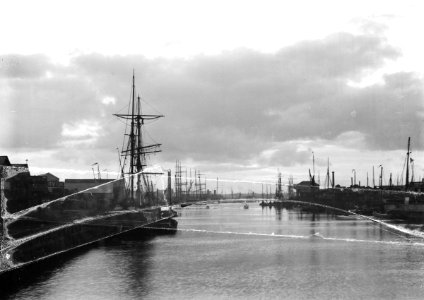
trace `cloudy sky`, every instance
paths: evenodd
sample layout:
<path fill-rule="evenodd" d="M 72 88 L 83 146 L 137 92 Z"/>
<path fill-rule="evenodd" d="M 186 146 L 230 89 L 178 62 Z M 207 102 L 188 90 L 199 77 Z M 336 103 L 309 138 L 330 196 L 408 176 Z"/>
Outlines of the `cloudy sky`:
<path fill-rule="evenodd" d="M 137 92 L 142 96 L 144 113 L 161 113 L 166 117 L 147 125 L 146 142 L 161 142 L 163 152 L 150 160 L 166 169 L 173 168 L 177 158 L 185 166 L 199 169 L 210 177 L 274 182 L 279 169 L 285 182 L 290 174 L 297 181 L 307 179 L 314 152 L 317 172 L 323 183 L 328 159 L 336 175 L 336 183 L 348 184 L 354 168 L 360 181 L 365 184 L 367 171 L 371 179 L 373 166 L 384 165 L 386 182 L 391 171 L 394 179 L 402 175 L 408 136 L 412 139 L 415 179 L 424 175 L 423 97 L 424 49 L 420 29 L 424 28 L 421 1 L 127 1 L 12 1 L 2 2 L 0 25 L 0 155 L 8 155 L 12 163 L 21 163 L 28 159 L 32 173 L 50 172 L 64 178 L 92 177 L 91 164 L 98 162 L 105 176 L 114 177 L 119 167 L 116 147 L 121 147 L 124 124 L 111 114 L 127 112 L 131 90 L 131 75 L 135 69 Z"/>

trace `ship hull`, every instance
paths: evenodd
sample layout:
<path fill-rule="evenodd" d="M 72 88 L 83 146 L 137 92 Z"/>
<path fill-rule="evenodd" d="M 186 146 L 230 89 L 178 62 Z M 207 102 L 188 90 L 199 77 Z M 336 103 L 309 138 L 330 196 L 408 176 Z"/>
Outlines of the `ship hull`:
<path fill-rule="evenodd" d="M 2 250 L 0 261 L 0 277 L 15 270 L 24 268 L 30 265 L 35 264 L 58 255 L 113 237 L 117 237 L 126 234 L 136 234 L 137 230 L 145 228 L 170 229 L 175 229 L 177 222 L 171 218 L 175 215 L 169 214 L 163 214 L 159 208 L 134 211 L 128 211 L 121 214 L 101 217 L 85 222 L 68 224 L 52 230 L 21 239 L 15 240 L 9 245 Z"/>

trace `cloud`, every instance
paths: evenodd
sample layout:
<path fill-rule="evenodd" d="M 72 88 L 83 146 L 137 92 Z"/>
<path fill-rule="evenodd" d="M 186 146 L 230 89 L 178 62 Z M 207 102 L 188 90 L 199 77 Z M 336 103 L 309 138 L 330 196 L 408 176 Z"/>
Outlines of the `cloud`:
<path fill-rule="evenodd" d="M 323 40 L 305 41 L 281 50 L 280 55 L 285 63 L 292 69 L 295 74 L 302 74 L 308 78 L 329 78 L 345 80 L 354 78 L 361 75 L 367 70 L 381 67 L 386 59 L 394 59 L 400 56 L 399 50 L 387 44 L 386 40 L 381 36 L 370 34 L 355 35 L 348 33 L 338 33 L 329 36 Z"/>
<path fill-rule="evenodd" d="M 110 104 L 114 105 L 116 103 L 116 99 L 113 97 L 108 96 L 104 97 L 101 101 L 104 105 L 112 105 Z"/>
<path fill-rule="evenodd" d="M 64 123 L 62 126 L 61 137 L 62 135 L 61 145 L 62 145 L 68 148 L 71 147 L 90 147 L 95 144 L 99 137 L 101 136 L 102 128 L 97 121 L 81 120 L 72 124 Z"/>
<path fill-rule="evenodd" d="M 35 78 L 47 75 L 48 70 L 54 66 L 49 63 L 49 60 L 47 56 L 40 54 L 33 55 L 4 55 L 0 56 L 0 78 L 15 78 L 26 79 Z"/>
<path fill-rule="evenodd" d="M 275 143 L 272 147 L 261 152 L 257 161 L 259 165 L 272 166 L 282 166 L 291 167 L 295 165 L 303 164 L 309 162 L 311 155 L 311 150 L 303 147 L 305 145 L 300 141 L 288 141 L 290 142 Z"/>
<path fill-rule="evenodd" d="M 64 137 L 77 138 L 95 138 L 99 136 L 99 135 L 98 131 L 102 129 L 101 128 L 97 122 L 91 122 L 87 120 L 83 120 L 77 123 L 69 124 L 66 123 L 64 125 L 63 123 L 61 135 Z"/>
<path fill-rule="evenodd" d="M 173 58 L 148 59 L 142 56 L 107 56 L 99 54 L 81 55 L 74 58 L 68 66 L 55 65 L 43 56 L 12 56 L 3 58 L 8 61 L 16 60 L 15 66 L 2 69 L 0 76 L 8 83 L 7 105 L 15 114 L 3 111 L 1 117 L 7 119 L 13 138 L 8 141 L 8 146 L 18 148 L 28 147 L 34 149 L 57 149 L 64 146 L 63 138 L 75 141 L 90 138 L 90 151 L 108 152 L 104 159 L 116 159 L 116 147 L 121 145 L 125 126 L 111 114 L 126 112 L 131 93 L 132 70 L 135 69 L 137 89 L 136 93 L 142 97 L 143 113 L 164 113 L 165 118 L 152 124 L 147 124 L 146 142 L 158 142 L 163 144 L 161 158 L 171 163 L 176 159 L 235 165 L 276 164 L 292 166 L 306 161 L 309 154 L 295 143 L 299 140 L 325 140 L 330 144 L 356 131 L 362 138 L 361 147 L 378 150 L 404 149 L 407 136 L 412 136 L 416 149 L 424 148 L 421 129 L 423 112 L 423 81 L 412 73 L 385 74 L 380 83 L 358 88 L 349 84 L 384 66 L 385 62 L 400 57 L 400 52 L 388 43 L 384 37 L 375 33 L 363 34 L 337 33 L 321 40 L 304 41 L 270 54 L 244 49 L 223 52 L 218 55 L 200 55 L 185 59 Z M 71 147 L 76 154 L 57 152 L 58 157 L 69 161 L 74 154 L 84 158 L 84 152 L 69 143 L 65 147 Z M 94 158 L 91 153 L 86 159 L 87 163 Z"/>

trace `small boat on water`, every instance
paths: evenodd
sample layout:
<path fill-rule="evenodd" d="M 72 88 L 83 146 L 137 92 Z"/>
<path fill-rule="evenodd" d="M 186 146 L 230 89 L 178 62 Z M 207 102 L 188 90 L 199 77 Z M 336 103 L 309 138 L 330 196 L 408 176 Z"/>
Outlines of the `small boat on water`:
<path fill-rule="evenodd" d="M 244 209 L 248 209 L 249 207 L 247 203 L 245 202 L 243 206 Z"/>
<path fill-rule="evenodd" d="M 372 216 L 373 214 L 373 218 L 374 217 L 381 219 L 386 219 L 390 217 L 390 215 L 388 214 L 383 213 L 373 212 Z"/>
<path fill-rule="evenodd" d="M 336 215 L 335 218 L 337 220 L 360 220 L 361 218 L 360 216 L 351 214 L 352 215 Z"/>
<path fill-rule="evenodd" d="M 197 201 L 199 202 L 195 202 L 194 205 L 207 205 L 207 202 L 205 201 Z"/>
<path fill-rule="evenodd" d="M 273 203 L 271 201 L 267 202 L 266 202 L 262 200 L 262 202 L 258 204 L 263 207 L 272 207 L 273 205 Z"/>
<path fill-rule="evenodd" d="M 319 232 L 317 232 L 311 235 L 310 236 L 309 238 L 314 239 L 324 239 L 324 235 L 323 237 Z"/>

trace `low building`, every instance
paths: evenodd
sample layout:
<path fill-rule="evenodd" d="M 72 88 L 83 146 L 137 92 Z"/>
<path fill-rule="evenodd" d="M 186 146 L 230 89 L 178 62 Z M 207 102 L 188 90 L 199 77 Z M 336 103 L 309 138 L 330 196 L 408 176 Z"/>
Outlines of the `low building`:
<path fill-rule="evenodd" d="M 409 186 L 409 190 L 412 191 L 419 192 L 423 192 L 424 190 L 424 178 L 422 181 L 410 182 Z"/>
<path fill-rule="evenodd" d="M 35 176 L 31 176 L 29 171 L 28 164 L 12 164 L 7 156 L 0 156 L 0 178 L 1 182 L 0 195 L 1 206 L 3 210 L 7 208 L 7 212 L 12 213 L 62 197 L 64 194 L 64 183 L 59 181 L 59 178 L 50 173 Z M 3 215 L 6 211 L 2 211 Z"/>
<path fill-rule="evenodd" d="M 296 196 L 297 198 L 301 198 L 305 196 L 307 196 L 311 194 L 315 191 L 319 190 L 319 184 L 318 184 L 313 181 L 303 181 L 297 184 L 294 184 L 293 188 L 296 190 Z"/>
<path fill-rule="evenodd" d="M 106 183 L 114 181 L 113 179 L 65 179 L 64 186 L 66 194 L 70 194 L 80 192 L 91 189 L 90 191 L 90 192 L 95 194 L 102 193 L 108 194 L 113 192 L 113 184 L 106 184 Z M 99 187 L 95 189 L 91 188 Z"/>
<path fill-rule="evenodd" d="M 56 198 L 62 197 L 64 194 L 64 182 L 59 181 L 59 178 L 54 175 L 50 173 L 46 173 L 44 174 L 38 175 L 38 176 L 43 178 L 46 182 L 47 184 L 48 192 Z"/>
<path fill-rule="evenodd" d="M 0 156 L 0 206 L 1 215 L 7 214 L 5 212 L 12 213 L 27 208 L 38 202 L 39 201 L 32 196 L 32 187 L 28 164 L 12 164 L 7 156 Z"/>
<path fill-rule="evenodd" d="M 9 158 L 8 160 L 8 156 L 0 156 L 0 178 L 2 179 L 6 179 L 20 173 L 26 172 L 24 173 L 29 173 L 28 164 L 11 164 Z"/>
<path fill-rule="evenodd" d="M 65 179 L 64 186 L 65 194 L 69 196 L 68 200 L 71 200 L 71 207 L 77 207 L 81 209 L 94 209 L 101 210 L 107 207 L 112 207 L 116 204 L 118 191 L 120 185 L 111 183 L 115 180 L 109 179 Z"/>

